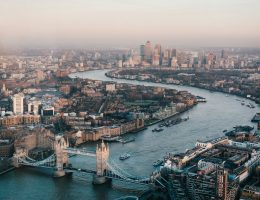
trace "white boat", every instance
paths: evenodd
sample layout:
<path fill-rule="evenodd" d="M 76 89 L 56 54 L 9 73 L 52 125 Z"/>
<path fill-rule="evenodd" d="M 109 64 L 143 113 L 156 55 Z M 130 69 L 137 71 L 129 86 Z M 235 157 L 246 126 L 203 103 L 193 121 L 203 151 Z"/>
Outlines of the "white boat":
<path fill-rule="evenodd" d="M 165 129 L 160 128 L 156 128 L 151 131 L 153 132 L 160 132 L 164 130 Z"/>
<path fill-rule="evenodd" d="M 130 138 L 126 138 L 122 140 L 123 145 L 124 144 L 129 143 L 135 141 L 135 137 L 128 137 Z"/>
<path fill-rule="evenodd" d="M 120 155 L 119 159 L 122 160 L 124 160 L 130 158 L 131 155 L 127 153 L 123 153 L 125 154 Z"/>
<path fill-rule="evenodd" d="M 197 103 L 198 102 L 203 102 L 203 103 L 207 102 L 206 98 L 204 98 L 200 96 L 196 96 Z"/>
<path fill-rule="evenodd" d="M 119 136 L 111 137 L 113 136 L 107 135 L 103 135 L 105 136 L 101 136 L 101 140 L 109 142 L 118 141 L 120 139 Z"/>

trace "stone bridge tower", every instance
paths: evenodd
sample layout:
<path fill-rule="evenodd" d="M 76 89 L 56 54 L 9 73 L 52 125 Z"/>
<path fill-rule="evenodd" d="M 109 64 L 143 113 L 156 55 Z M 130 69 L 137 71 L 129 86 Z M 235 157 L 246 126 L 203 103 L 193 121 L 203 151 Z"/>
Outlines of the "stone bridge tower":
<path fill-rule="evenodd" d="M 19 157 L 20 158 L 27 156 L 28 156 L 28 152 L 27 149 L 23 148 L 19 147 L 21 148 L 18 147 L 13 155 L 12 162 L 13 166 L 17 168 L 20 167 L 19 161 Z"/>
<path fill-rule="evenodd" d="M 56 168 L 54 173 L 54 177 L 61 177 L 65 175 L 64 167 L 68 165 L 68 156 L 67 152 L 62 151 L 68 147 L 68 144 L 64 138 L 65 137 L 57 136 L 55 138 L 54 145 L 54 149 L 56 157 Z"/>
<path fill-rule="evenodd" d="M 107 181 L 107 179 L 104 175 L 105 170 L 107 170 L 107 163 L 109 156 L 109 148 L 108 144 L 106 144 L 102 141 L 103 142 L 99 145 L 97 145 L 96 152 L 96 174 L 93 179 L 93 183 L 96 184 L 101 184 Z"/>

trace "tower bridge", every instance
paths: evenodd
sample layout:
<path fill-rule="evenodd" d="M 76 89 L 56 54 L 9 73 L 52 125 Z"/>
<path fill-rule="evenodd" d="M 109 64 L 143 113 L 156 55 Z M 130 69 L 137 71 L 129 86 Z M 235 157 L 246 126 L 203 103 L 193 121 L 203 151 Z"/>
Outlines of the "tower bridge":
<path fill-rule="evenodd" d="M 93 184 L 100 184 L 104 183 L 108 180 L 115 179 L 128 182 L 139 184 L 144 184 L 148 185 L 157 182 L 162 186 L 164 185 L 158 181 L 159 174 L 160 173 L 154 174 L 150 177 L 140 177 L 134 176 L 119 167 L 115 162 L 111 160 L 109 162 L 109 146 L 102 141 L 102 143 L 97 145 L 95 152 L 91 152 L 84 149 L 80 149 L 74 148 L 69 147 L 69 143 L 61 136 L 56 136 L 55 139 L 52 139 L 53 143 L 54 153 L 48 157 L 42 160 L 34 160 L 28 156 L 28 150 L 24 149 L 17 149 L 13 157 L 13 162 L 15 167 L 26 166 L 36 167 L 43 168 L 51 168 L 54 170 L 53 177 L 60 177 L 64 176 L 68 173 L 78 171 L 76 172 L 84 173 L 93 174 Z M 89 157 L 96 157 L 96 170 L 87 169 L 82 169 L 74 168 L 69 162 L 69 154 L 86 156 Z"/>

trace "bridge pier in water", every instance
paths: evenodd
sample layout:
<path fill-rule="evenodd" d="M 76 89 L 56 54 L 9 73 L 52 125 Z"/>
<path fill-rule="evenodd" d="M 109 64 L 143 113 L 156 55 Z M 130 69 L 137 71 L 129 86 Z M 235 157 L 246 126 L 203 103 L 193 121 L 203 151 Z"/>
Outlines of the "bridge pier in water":
<path fill-rule="evenodd" d="M 16 168 L 18 168 L 22 165 L 19 163 L 19 158 L 22 157 L 26 156 L 28 155 L 28 151 L 26 149 L 20 148 L 18 149 L 16 149 L 16 151 L 13 156 L 12 161 L 12 165 Z"/>
<path fill-rule="evenodd" d="M 66 175 L 64 168 L 64 166 L 67 166 L 68 164 L 68 153 L 63 151 L 64 148 L 65 150 L 68 146 L 69 145 L 64 138 L 65 137 L 57 136 L 55 139 L 54 146 L 56 158 L 56 165 L 55 170 L 53 174 L 53 177 L 62 177 Z"/>
<path fill-rule="evenodd" d="M 107 163 L 109 155 L 109 148 L 108 144 L 106 144 L 102 141 L 101 145 L 97 144 L 96 151 L 96 173 L 97 174 L 93 175 L 93 184 L 103 184 L 110 180 L 110 179 L 105 176 L 104 175 L 104 174 L 107 169 Z"/>

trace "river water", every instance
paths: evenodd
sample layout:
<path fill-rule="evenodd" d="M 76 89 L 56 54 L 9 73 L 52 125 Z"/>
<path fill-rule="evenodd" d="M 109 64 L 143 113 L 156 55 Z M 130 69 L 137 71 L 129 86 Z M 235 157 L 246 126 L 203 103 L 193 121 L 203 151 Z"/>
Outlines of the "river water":
<path fill-rule="evenodd" d="M 230 129 L 237 125 L 256 125 L 249 122 L 256 112 L 260 112 L 260 107 L 256 105 L 256 108 L 252 109 L 241 105 L 240 100 L 245 100 L 246 105 L 249 102 L 255 105 L 252 101 L 238 97 L 217 92 L 212 93 L 206 90 L 192 87 L 171 85 L 156 83 L 112 79 L 116 82 L 123 83 L 139 84 L 149 86 L 159 86 L 181 90 L 186 90 L 192 93 L 206 98 L 208 102 L 199 104 L 182 115 L 183 118 L 189 116 L 189 120 L 169 128 L 165 128 L 163 132 L 155 133 L 151 130 L 159 125 L 154 125 L 145 130 L 135 134 L 136 141 L 127 144 L 115 143 L 110 144 L 110 161 L 115 163 L 129 173 L 138 176 L 148 177 L 154 169 L 152 165 L 154 161 L 163 157 L 168 152 L 182 152 L 189 148 L 193 147 L 197 139 L 205 140 L 221 136 L 224 129 Z M 76 174 L 71 177 L 67 177 L 56 179 L 52 178 L 49 171 L 31 169 L 27 168 L 21 168 L 0 176 L 0 200 L 20 200 L 35 199 L 39 200 L 44 199 L 57 200 L 55 199 L 69 200 L 74 199 L 81 200 L 100 200 L 113 199 L 128 194 L 133 194 L 128 188 L 141 189 L 141 188 L 116 181 L 109 184 L 98 186 L 92 186 L 92 176 L 81 177 Z M 86 157 L 77 156 L 70 158 L 70 162 L 76 167 L 83 168 L 95 169 L 95 159 Z M 73 74 L 71 77 L 87 78 L 105 81 L 113 80 L 105 76 L 106 70 L 91 71 Z M 131 157 L 123 162 L 118 159 L 122 152 L 130 152 Z M 94 151 L 97 143 L 89 143 L 81 146 Z"/>

